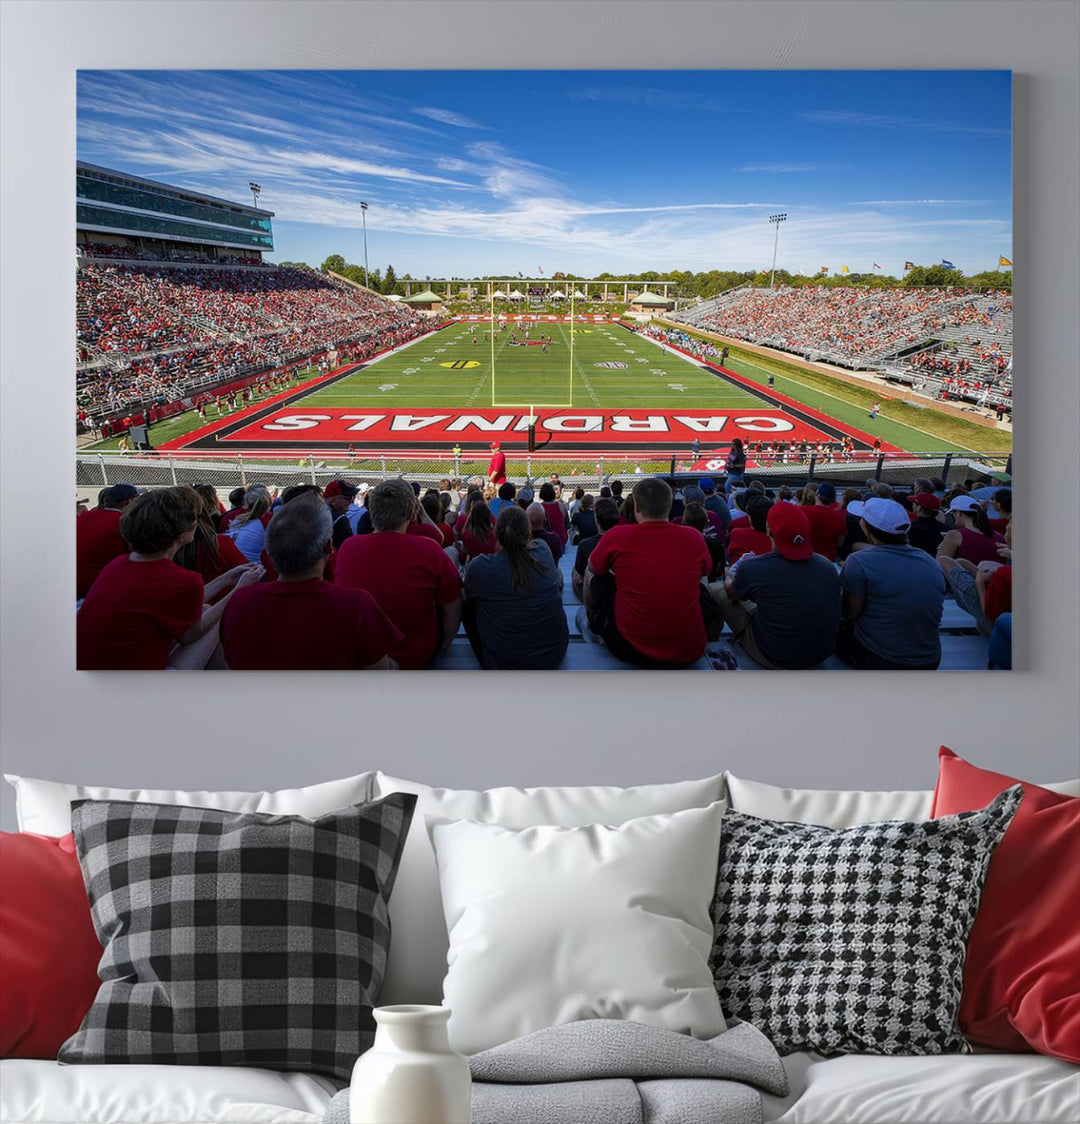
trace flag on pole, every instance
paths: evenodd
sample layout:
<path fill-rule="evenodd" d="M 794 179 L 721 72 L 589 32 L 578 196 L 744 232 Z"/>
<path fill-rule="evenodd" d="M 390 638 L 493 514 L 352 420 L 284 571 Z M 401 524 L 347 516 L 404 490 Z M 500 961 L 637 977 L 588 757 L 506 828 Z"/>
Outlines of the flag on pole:
<path fill-rule="evenodd" d="M 841 273 L 847 275 L 850 271 L 848 265 L 842 265 L 841 269 Z"/>
<path fill-rule="evenodd" d="M 911 270 L 915 268 L 915 263 L 911 261 L 905 261 L 904 266 L 905 271 Z"/>
<path fill-rule="evenodd" d="M 544 271 L 542 267 L 538 267 L 539 273 L 543 275 Z"/>
<path fill-rule="evenodd" d="M 823 265 L 820 270 L 821 273 L 826 274 L 828 273 L 829 268 L 827 265 Z"/>
<path fill-rule="evenodd" d="M 878 263 L 874 262 L 876 263 L 873 263 L 873 269 L 878 270 L 882 269 L 882 266 Z"/>
<path fill-rule="evenodd" d="M 1011 260 L 1003 256 L 999 256 L 998 265 L 999 268 L 1004 267 L 1012 267 L 1013 264 Z"/>
<path fill-rule="evenodd" d="M 943 258 L 941 262 L 942 267 L 946 268 L 951 270 L 956 268 L 952 262 L 948 260 Z"/>

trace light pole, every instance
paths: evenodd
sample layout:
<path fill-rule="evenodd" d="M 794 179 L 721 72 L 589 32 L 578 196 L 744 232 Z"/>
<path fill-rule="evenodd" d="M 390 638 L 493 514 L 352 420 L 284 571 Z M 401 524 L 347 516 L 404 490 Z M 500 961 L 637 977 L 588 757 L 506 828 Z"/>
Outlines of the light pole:
<path fill-rule="evenodd" d="M 368 280 L 369 276 L 368 267 L 368 256 L 366 230 L 366 213 L 368 206 L 367 202 L 361 201 L 360 206 L 362 214 L 364 257 L 364 267 L 365 287 L 368 287 Z"/>
<path fill-rule="evenodd" d="M 776 262 L 780 224 L 787 219 L 787 213 L 780 213 L 769 216 L 768 221 L 775 226 L 774 250 L 771 274 L 770 277 L 770 291 L 774 288 Z"/>
<path fill-rule="evenodd" d="M 261 186 L 257 183 L 253 181 L 249 181 L 249 188 L 253 197 L 253 206 L 257 208 L 258 206 L 258 198 L 261 191 Z"/>

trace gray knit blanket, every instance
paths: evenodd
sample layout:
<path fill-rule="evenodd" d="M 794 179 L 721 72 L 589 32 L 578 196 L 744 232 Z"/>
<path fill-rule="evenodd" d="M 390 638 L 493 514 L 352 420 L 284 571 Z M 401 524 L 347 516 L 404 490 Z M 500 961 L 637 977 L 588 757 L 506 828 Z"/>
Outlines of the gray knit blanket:
<path fill-rule="evenodd" d="M 667 1030 L 627 1021 L 599 1019 L 569 1023 L 541 1030 L 470 1057 L 472 1080 L 472 1124 L 763 1124 L 761 1090 L 783 1097 L 789 1090 L 780 1056 L 764 1035 L 749 1023 L 735 1022 L 714 1039 L 699 1040 Z M 349 1121 L 347 1087 L 332 1098 L 322 1124 L 366 1124 Z"/>

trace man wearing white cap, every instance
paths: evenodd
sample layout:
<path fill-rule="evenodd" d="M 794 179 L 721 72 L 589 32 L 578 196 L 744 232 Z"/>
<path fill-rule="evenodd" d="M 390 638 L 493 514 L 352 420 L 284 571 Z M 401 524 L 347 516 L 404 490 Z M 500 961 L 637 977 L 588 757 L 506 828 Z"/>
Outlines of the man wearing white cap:
<path fill-rule="evenodd" d="M 845 562 L 840 577 L 843 594 L 843 620 L 836 652 L 853 667 L 863 669 L 937 669 L 941 658 L 939 631 L 946 586 L 940 566 L 925 552 L 907 543 L 907 533 L 910 522 L 906 510 L 894 500 L 875 497 L 863 502 L 852 502 L 846 510 L 857 517 L 871 547 L 851 554 Z"/>

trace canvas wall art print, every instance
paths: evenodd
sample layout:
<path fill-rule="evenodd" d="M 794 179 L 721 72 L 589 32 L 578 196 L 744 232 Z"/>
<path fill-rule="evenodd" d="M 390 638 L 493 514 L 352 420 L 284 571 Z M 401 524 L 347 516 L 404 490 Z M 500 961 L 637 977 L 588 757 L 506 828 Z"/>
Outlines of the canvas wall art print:
<path fill-rule="evenodd" d="M 1013 318 L 1012 301 L 1011 73 L 1004 71 L 176 71 L 80 71 L 76 167 L 76 664 L 83 670 L 788 670 L 1003 670 L 1011 667 Z"/>

